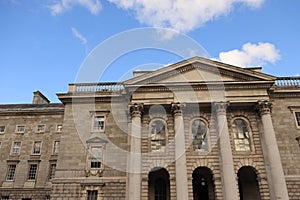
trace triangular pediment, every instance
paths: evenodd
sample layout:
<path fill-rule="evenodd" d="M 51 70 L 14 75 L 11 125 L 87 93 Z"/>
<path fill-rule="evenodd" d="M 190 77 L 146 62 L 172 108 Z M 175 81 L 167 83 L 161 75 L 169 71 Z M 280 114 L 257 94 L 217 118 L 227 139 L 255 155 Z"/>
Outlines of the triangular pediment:
<path fill-rule="evenodd" d="M 139 76 L 135 77 L 124 82 L 127 85 L 159 83 L 174 83 L 197 82 L 213 82 L 217 81 L 230 82 L 261 81 L 274 81 L 276 77 L 259 72 L 258 68 L 243 68 L 234 66 L 216 61 L 198 57 L 195 57 L 190 59 L 161 68 L 151 72 L 143 73 Z"/>
<path fill-rule="evenodd" d="M 99 143 L 97 144 L 102 143 L 107 143 L 108 141 L 99 137 L 94 137 L 89 139 L 85 142 L 88 144 L 92 144 Z"/>

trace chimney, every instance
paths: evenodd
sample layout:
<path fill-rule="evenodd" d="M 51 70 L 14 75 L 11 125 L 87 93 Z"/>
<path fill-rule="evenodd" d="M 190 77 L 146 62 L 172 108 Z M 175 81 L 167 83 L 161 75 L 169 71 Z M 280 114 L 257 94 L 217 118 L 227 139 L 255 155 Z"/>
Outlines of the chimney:
<path fill-rule="evenodd" d="M 46 97 L 38 90 L 32 93 L 34 94 L 32 104 L 48 104 L 51 102 L 46 98 L 48 97 Z"/>

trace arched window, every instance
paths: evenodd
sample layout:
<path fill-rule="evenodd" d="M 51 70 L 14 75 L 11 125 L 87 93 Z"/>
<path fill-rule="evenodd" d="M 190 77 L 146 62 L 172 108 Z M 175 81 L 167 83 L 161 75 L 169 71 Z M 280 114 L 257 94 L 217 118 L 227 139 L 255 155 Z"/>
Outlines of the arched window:
<path fill-rule="evenodd" d="M 170 187 L 169 174 L 166 169 L 162 168 L 154 168 L 149 174 L 149 200 L 169 200 L 170 198 Z"/>
<path fill-rule="evenodd" d="M 245 120 L 238 118 L 240 119 L 235 119 L 232 125 L 234 137 L 234 142 L 236 152 L 237 151 L 250 151 L 250 136 L 249 131 L 248 124 Z"/>
<path fill-rule="evenodd" d="M 238 174 L 238 181 L 240 197 L 241 200 L 253 200 L 251 199 L 259 200 L 261 199 L 260 194 L 259 187 L 257 179 L 257 175 L 253 168 L 248 166 L 247 166 L 239 169 Z"/>
<path fill-rule="evenodd" d="M 206 167 L 198 167 L 198 168 L 194 170 L 192 176 L 193 178 L 192 182 L 193 186 L 193 199 L 196 200 L 215 200 L 215 194 L 214 185 L 213 176 L 210 169 Z"/>
<path fill-rule="evenodd" d="M 166 143 L 166 130 L 165 123 L 163 120 L 157 119 L 155 120 L 153 120 L 150 125 L 151 141 L 151 151 L 165 151 Z"/>
<path fill-rule="evenodd" d="M 207 137 L 207 127 L 206 123 L 202 120 L 198 119 L 194 119 L 191 125 L 191 131 L 193 139 L 193 149 L 196 150 L 208 150 Z"/>

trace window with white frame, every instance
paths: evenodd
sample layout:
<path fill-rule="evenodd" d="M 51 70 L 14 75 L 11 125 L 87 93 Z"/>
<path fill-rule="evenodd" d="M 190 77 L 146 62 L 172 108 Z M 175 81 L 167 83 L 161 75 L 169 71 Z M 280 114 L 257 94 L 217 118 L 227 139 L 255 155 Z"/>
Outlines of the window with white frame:
<path fill-rule="evenodd" d="M 208 150 L 207 133 L 207 125 L 203 120 L 199 119 L 196 119 L 192 121 L 191 126 L 191 131 L 193 139 L 192 145 L 193 143 L 193 149 L 196 150 Z"/>
<path fill-rule="evenodd" d="M 6 126 L 2 125 L 0 127 L 0 134 L 6 133 L 5 132 L 5 127 Z"/>
<path fill-rule="evenodd" d="M 56 163 L 52 163 L 50 164 L 49 175 L 49 180 L 53 179 L 55 176 L 56 167 Z"/>
<path fill-rule="evenodd" d="M 16 164 L 9 164 L 8 167 L 6 178 L 7 181 L 13 181 L 14 179 L 16 167 Z"/>
<path fill-rule="evenodd" d="M 45 198 L 45 200 L 50 200 L 50 195 L 46 195 Z"/>
<path fill-rule="evenodd" d="M 60 124 L 59 123 L 56 127 L 56 132 L 62 132 L 62 130 L 63 126 Z"/>
<path fill-rule="evenodd" d="M 40 133 L 45 132 L 46 125 L 42 124 L 38 124 L 40 125 L 37 125 L 37 132 Z"/>
<path fill-rule="evenodd" d="M 159 119 L 154 119 L 150 124 L 151 143 L 151 151 L 156 152 L 156 151 L 160 151 L 164 152 L 166 147 L 166 130 L 165 123 L 163 120 Z"/>
<path fill-rule="evenodd" d="M 297 127 L 300 127 L 300 112 L 294 112 L 295 114 L 295 118 Z"/>
<path fill-rule="evenodd" d="M 87 193 L 87 200 L 97 200 L 98 195 L 98 191 L 96 190 L 88 190 Z"/>
<path fill-rule="evenodd" d="M 42 142 L 40 141 L 35 141 L 33 145 L 33 154 L 41 154 L 41 148 Z"/>
<path fill-rule="evenodd" d="M 105 117 L 103 116 L 94 116 L 93 129 L 95 131 L 104 131 L 105 129 Z"/>
<path fill-rule="evenodd" d="M 24 133 L 25 131 L 25 125 L 17 125 L 16 128 L 15 132 L 18 133 Z"/>
<path fill-rule="evenodd" d="M 21 142 L 13 142 L 12 150 L 11 154 L 14 155 L 19 155 L 20 154 L 21 146 Z"/>
<path fill-rule="evenodd" d="M 99 168 L 101 167 L 102 159 L 102 147 L 100 146 L 92 146 L 91 149 L 91 156 L 90 167 L 93 168 Z"/>
<path fill-rule="evenodd" d="M 9 200 L 9 196 L 5 195 L 3 196 L 1 196 L 1 200 Z"/>
<path fill-rule="evenodd" d="M 53 150 L 53 154 L 58 154 L 59 151 L 60 141 L 54 141 Z"/>
<path fill-rule="evenodd" d="M 249 151 L 251 150 L 250 145 L 250 137 L 248 123 L 243 119 L 239 118 L 234 120 L 232 125 L 234 137 L 234 142 L 235 150 L 238 151 Z"/>
<path fill-rule="evenodd" d="M 35 180 L 36 178 L 37 171 L 38 165 L 36 164 L 30 164 L 29 167 L 28 176 L 28 180 Z"/>

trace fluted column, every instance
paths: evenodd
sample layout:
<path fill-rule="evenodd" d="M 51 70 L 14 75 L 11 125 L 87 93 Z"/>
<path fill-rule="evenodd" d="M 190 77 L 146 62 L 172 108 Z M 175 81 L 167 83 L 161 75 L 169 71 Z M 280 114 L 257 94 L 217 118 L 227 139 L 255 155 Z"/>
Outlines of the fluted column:
<path fill-rule="evenodd" d="M 129 200 L 140 200 L 141 196 L 141 120 L 143 109 L 143 104 L 139 104 L 135 103 L 136 104 L 131 104 L 129 105 L 129 109 L 131 116 L 131 129 L 130 152 L 128 156 L 128 181 L 126 199 Z"/>
<path fill-rule="evenodd" d="M 173 103 L 172 105 L 172 109 L 174 116 L 175 139 L 175 161 L 176 183 L 176 195 L 178 200 L 183 200 L 188 199 L 188 187 L 187 179 L 186 158 L 186 151 L 185 142 L 184 123 L 182 113 L 182 109 L 183 109 L 185 105 L 180 103 Z"/>
<path fill-rule="evenodd" d="M 227 102 L 215 102 L 214 106 L 217 116 L 218 130 L 220 143 L 221 163 L 221 171 L 223 190 L 223 199 L 228 200 L 238 200 L 238 195 L 237 186 L 236 175 L 234 172 L 234 167 L 231 147 L 227 121 L 226 112 L 227 106 L 230 104 Z"/>
<path fill-rule="evenodd" d="M 279 150 L 277 144 L 275 133 L 272 122 L 271 115 L 272 104 L 268 101 L 258 101 L 258 108 L 260 115 L 262 123 L 263 129 L 263 139 L 264 137 L 263 143 L 265 151 L 265 156 L 269 165 L 269 171 L 268 176 L 269 174 L 268 180 L 271 198 L 272 199 L 289 199 L 286 184 L 285 178 L 281 161 Z"/>

